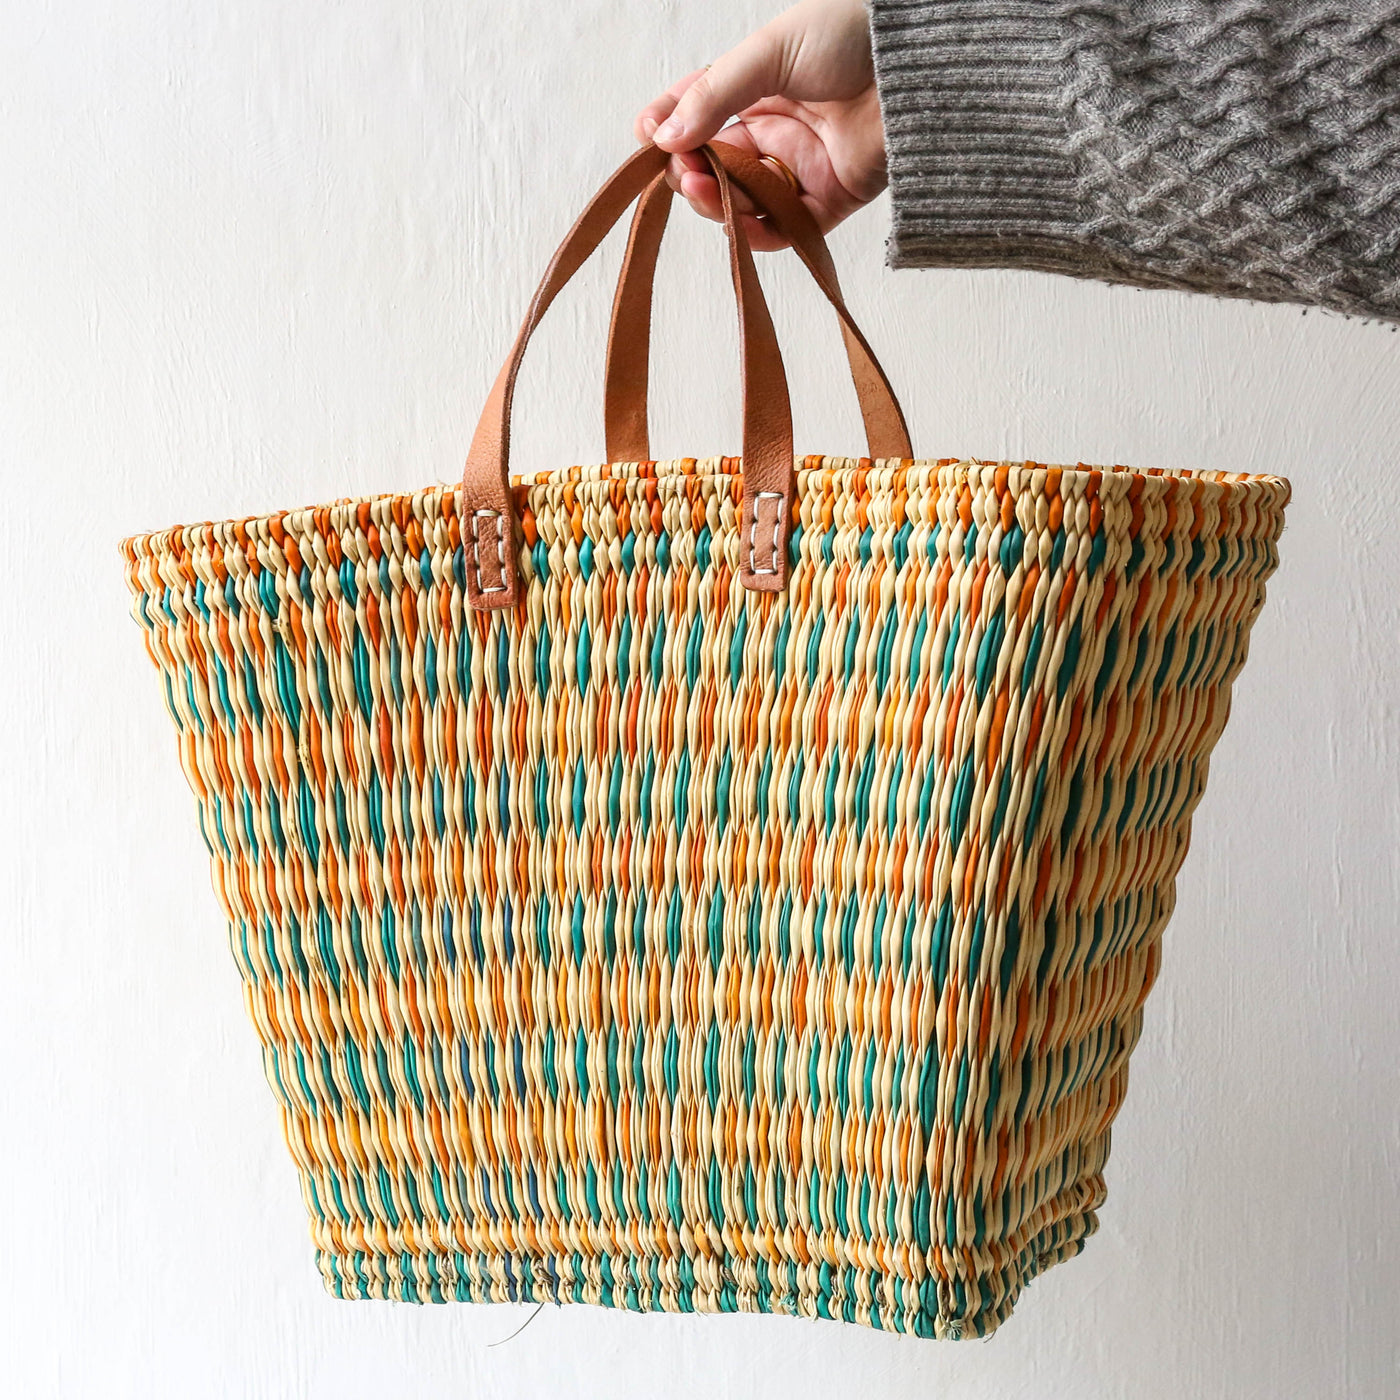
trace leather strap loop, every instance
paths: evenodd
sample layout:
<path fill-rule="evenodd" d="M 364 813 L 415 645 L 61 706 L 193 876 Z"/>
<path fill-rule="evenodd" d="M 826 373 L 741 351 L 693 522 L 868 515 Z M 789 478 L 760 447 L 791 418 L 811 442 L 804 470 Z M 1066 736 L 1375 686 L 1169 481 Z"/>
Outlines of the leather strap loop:
<path fill-rule="evenodd" d="M 703 149 L 718 181 L 739 312 L 739 334 L 743 367 L 743 489 L 740 518 L 740 583 L 757 591 L 780 591 L 787 585 L 788 547 L 796 498 L 796 480 L 791 409 L 786 376 L 771 317 L 757 275 L 750 247 L 733 210 L 731 182 L 724 161 L 712 143 Z"/>
<path fill-rule="evenodd" d="M 664 171 L 650 183 L 636 205 L 613 302 L 606 356 L 604 399 L 605 450 L 608 463 L 651 461 L 648 424 L 650 340 L 652 302 L 657 255 L 672 205 L 672 193 Z"/>
<path fill-rule="evenodd" d="M 674 195 L 662 174 L 647 187 L 636 207 L 614 300 L 605 375 L 605 422 L 607 457 L 610 462 L 651 461 L 648 425 L 650 324 L 657 256 Z M 913 456 L 903 412 L 883 370 L 845 304 L 831 253 L 811 213 L 787 183 L 759 160 L 724 142 L 711 143 L 731 176 L 791 244 L 838 315 L 865 428 L 871 458 Z"/>
<path fill-rule="evenodd" d="M 529 339 L 551 302 L 649 181 L 664 168 L 669 156 L 651 144 L 638 150 L 619 167 L 587 205 L 557 249 L 539 285 L 509 353 L 486 400 L 464 465 L 461 509 L 467 598 L 472 609 L 514 608 L 520 597 L 515 538 L 515 519 L 509 477 L 510 414 L 516 377 Z"/>
<path fill-rule="evenodd" d="M 738 313 L 743 370 L 743 494 L 740 518 L 740 580 L 747 588 L 778 592 L 786 585 L 789 541 L 795 505 L 795 476 L 790 401 L 780 351 L 746 237 L 734 213 L 730 169 L 790 238 L 841 315 L 849 349 L 854 335 L 864 373 L 875 377 L 894 415 L 882 422 L 881 431 L 903 438 L 888 455 L 910 456 L 902 418 L 884 375 L 841 301 L 830 256 L 800 200 L 797 214 L 783 205 L 781 179 L 732 147 L 711 143 L 700 148 L 719 184 Z M 554 255 L 485 404 L 463 470 L 462 514 L 468 605 L 477 610 L 515 607 L 520 597 L 516 533 L 509 474 L 510 413 L 516 379 L 529 338 L 553 300 L 629 206 L 647 187 L 656 188 L 670 156 L 649 144 L 625 161 L 588 204 Z M 619 325 L 615 308 L 612 341 L 620 355 L 640 353 L 643 367 L 649 347 L 650 278 L 632 278 Z M 628 254 L 653 268 L 665 219 L 665 202 L 658 202 L 633 230 Z M 643 341 L 627 330 L 639 316 L 649 332 Z M 881 402 L 868 378 L 861 404 Z M 801 225 L 805 216 L 817 241 Z M 645 434 L 645 394 L 640 407 Z"/>

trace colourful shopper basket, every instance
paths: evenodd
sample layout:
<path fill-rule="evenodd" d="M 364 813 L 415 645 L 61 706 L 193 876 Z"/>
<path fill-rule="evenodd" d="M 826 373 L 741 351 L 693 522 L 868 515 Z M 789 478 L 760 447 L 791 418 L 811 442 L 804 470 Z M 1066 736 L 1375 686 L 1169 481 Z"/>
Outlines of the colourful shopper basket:
<path fill-rule="evenodd" d="M 146 534 L 123 544 L 134 607 L 163 688 L 328 1289 L 345 1298 L 581 1301 L 642 1310 L 798 1312 L 935 1337 L 983 1336 L 1002 1322 L 1028 1279 L 1083 1247 L 1104 1196 L 1103 1167 L 1195 810 L 1275 556 L 1289 486 L 1275 477 L 914 459 L 895 396 L 847 312 L 821 235 L 779 177 L 731 147 L 705 147 L 723 193 L 744 360 L 744 457 L 655 462 L 646 439 L 646 374 L 652 274 L 670 199 L 659 149 L 644 147 L 607 182 L 556 254 L 481 420 L 462 484 Z M 639 201 L 614 310 L 606 380 L 609 465 L 509 477 L 510 397 L 525 342 L 554 295 L 631 203 Z M 783 366 L 731 194 L 732 180 L 794 244 L 840 317 L 869 439 L 869 458 L 795 457 Z"/>

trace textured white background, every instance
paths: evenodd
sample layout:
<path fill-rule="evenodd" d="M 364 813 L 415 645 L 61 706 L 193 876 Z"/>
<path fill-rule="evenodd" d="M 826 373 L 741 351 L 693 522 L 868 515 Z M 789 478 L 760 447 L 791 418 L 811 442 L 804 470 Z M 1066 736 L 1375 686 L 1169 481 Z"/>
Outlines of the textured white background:
<path fill-rule="evenodd" d="M 549 1308 L 504 1346 L 529 1309 L 337 1303 L 322 1292 L 160 695 L 125 599 L 116 541 L 139 530 L 453 478 L 482 398 L 550 250 L 594 186 L 630 148 L 630 114 L 669 79 L 711 58 L 772 10 L 755 0 L 374 0 L 290 5 L 269 0 L 33 0 L 6 6 L 0 48 L 0 922 L 0 1393 L 17 1397 L 548 1397 L 941 1396 L 956 1400 L 1282 1400 L 1400 1395 L 1400 1072 L 1400 607 L 1395 544 L 1400 526 L 1400 339 L 1373 323 L 1009 273 L 888 272 L 881 204 L 834 239 L 855 307 L 903 394 L 920 452 L 1283 472 L 1296 486 L 1282 556 L 1203 804 L 1109 1167 L 1109 1201 L 1086 1253 L 1035 1282 L 990 1343 L 935 1344 L 798 1319 L 680 1318 Z M 719 231 L 682 217 L 663 258 L 657 452 L 738 452 L 737 371 Z M 594 460 L 602 452 L 599 383 L 611 259 L 564 297 L 526 367 L 517 420 L 520 467 Z M 841 391 L 835 325 L 790 266 L 764 262 L 796 389 L 799 450 L 859 451 L 854 403 Z"/>

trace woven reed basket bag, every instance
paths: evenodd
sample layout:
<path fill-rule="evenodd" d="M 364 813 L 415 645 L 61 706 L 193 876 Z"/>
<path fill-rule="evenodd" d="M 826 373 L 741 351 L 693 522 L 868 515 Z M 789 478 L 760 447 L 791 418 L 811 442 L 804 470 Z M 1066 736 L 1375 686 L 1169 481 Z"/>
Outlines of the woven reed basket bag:
<path fill-rule="evenodd" d="M 1105 1194 L 1102 1172 L 1195 809 L 1275 557 L 1289 486 L 1276 477 L 914 459 L 898 403 L 844 304 L 826 246 L 800 202 L 771 168 L 716 142 L 703 149 L 720 182 L 743 350 L 743 459 L 652 461 L 647 440 L 648 327 L 656 256 L 670 201 L 661 150 L 644 146 L 609 179 L 557 251 L 482 415 L 461 485 L 165 530 L 123 542 L 134 612 L 162 681 L 264 1062 L 298 1170 L 324 1284 L 340 1298 L 581 1301 L 638 1310 L 793 1312 L 935 1337 L 985 1336 L 1004 1319 L 1027 1280 L 1082 1248 Z M 527 339 L 556 293 L 633 202 L 637 205 L 614 309 L 606 376 L 607 465 L 509 478 L 510 397 Z M 794 245 L 841 320 L 868 438 L 869 458 L 794 457 L 787 382 L 731 188 L 742 187 Z"/>

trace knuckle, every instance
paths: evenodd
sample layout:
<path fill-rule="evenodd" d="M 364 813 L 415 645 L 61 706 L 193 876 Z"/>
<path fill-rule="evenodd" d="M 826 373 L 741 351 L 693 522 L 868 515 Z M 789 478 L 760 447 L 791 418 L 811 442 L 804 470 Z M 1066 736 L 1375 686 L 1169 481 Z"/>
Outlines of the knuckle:
<path fill-rule="evenodd" d="M 708 72 L 696 79 L 683 96 L 678 106 L 683 106 L 688 114 L 694 115 L 709 108 L 715 102 L 715 88 Z"/>

